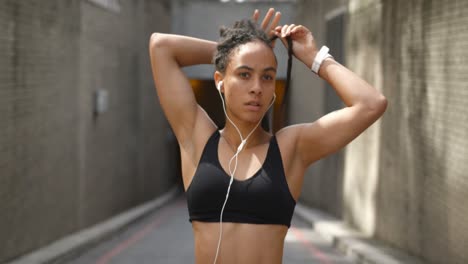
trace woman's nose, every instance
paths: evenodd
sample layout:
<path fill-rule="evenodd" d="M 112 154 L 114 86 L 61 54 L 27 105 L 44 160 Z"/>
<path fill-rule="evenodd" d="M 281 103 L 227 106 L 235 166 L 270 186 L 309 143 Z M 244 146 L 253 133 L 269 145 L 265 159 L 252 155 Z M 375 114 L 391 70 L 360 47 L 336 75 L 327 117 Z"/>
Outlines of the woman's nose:
<path fill-rule="evenodd" d="M 254 81 L 253 85 L 251 87 L 250 92 L 253 93 L 260 95 L 262 92 L 262 90 L 261 81 L 259 80 L 255 81 Z"/>

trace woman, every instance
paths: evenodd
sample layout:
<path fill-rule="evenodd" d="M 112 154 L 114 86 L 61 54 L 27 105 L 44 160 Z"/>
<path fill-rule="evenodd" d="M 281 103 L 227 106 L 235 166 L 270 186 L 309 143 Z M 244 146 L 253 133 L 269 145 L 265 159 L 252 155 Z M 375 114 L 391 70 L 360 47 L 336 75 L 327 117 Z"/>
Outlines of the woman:
<path fill-rule="evenodd" d="M 196 263 L 282 263 L 284 240 L 289 227 L 295 205 L 300 195 L 305 171 L 312 163 L 342 148 L 366 129 L 384 113 L 387 103 L 385 97 L 369 84 L 327 55 L 326 50 L 317 48 L 312 34 L 306 27 L 294 24 L 279 26 L 280 13 L 269 9 L 259 29 L 249 21 L 238 22 L 233 28 L 222 29 L 220 43 L 184 36 L 154 33 L 150 41 L 150 54 L 155 83 L 160 102 L 180 145 L 183 181 L 187 196 L 190 218 L 194 233 Z M 293 55 L 331 85 L 346 105 L 343 109 L 326 115 L 314 122 L 286 127 L 272 135 L 258 125 L 275 99 L 274 91 L 277 63 L 270 38 L 279 37 L 286 47 L 291 39 Z M 214 81 L 225 101 L 225 110 L 228 121 L 220 131 L 205 112 L 197 103 L 188 81 L 180 68 L 198 64 L 210 64 L 213 59 L 215 66 Z M 260 13 L 256 9 L 252 21 L 257 22 Z"/>

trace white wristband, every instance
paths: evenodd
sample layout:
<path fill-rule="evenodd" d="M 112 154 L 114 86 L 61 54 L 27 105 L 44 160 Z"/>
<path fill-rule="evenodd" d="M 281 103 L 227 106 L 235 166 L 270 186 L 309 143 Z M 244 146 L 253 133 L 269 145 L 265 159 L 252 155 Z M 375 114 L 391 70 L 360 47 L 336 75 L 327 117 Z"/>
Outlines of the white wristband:
<path fill-rule="evenodd" d="M 318 53 L 317 54 L 313 62 L 311 69 L 314 73 L 318 74 L 318 72 L 323 61 L 327 58 L 334 58 L 327 52 L 329 52 L 329 48 L 326 46 L 322 46 Z"/>

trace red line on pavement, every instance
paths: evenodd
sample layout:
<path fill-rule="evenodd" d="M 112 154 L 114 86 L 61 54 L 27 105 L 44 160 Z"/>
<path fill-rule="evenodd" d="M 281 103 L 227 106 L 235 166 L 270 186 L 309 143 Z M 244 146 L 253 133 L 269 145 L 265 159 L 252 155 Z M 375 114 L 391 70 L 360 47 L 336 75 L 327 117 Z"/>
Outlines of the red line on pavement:
<path fill-rule="evenodd" d="M 144 227 L 144 228 L 126 240 L 122 242 L 117 245 L 112 249 L 100 257 L 96 263 L 97 264 L 106 264 L 114 257 L 137 242 L 150 233 L 151 230 L 158 227 L 161 223 L 163 219 L 167 217 L 168 212 L 167 210 L 152 222 Z"/>
<path fill-rule="evenodd" d="M 304 247 L 306 247 L 313 256 L 318 259 L 321 264 L 332 264 L 333 262 L 324 254 L 309 241 L 305 238 L 304 234 L 298 229 L 294 227 L 291 226 L 290 229 L 294 236 L 296 236 L 301 243 L 302 243 Z"/>

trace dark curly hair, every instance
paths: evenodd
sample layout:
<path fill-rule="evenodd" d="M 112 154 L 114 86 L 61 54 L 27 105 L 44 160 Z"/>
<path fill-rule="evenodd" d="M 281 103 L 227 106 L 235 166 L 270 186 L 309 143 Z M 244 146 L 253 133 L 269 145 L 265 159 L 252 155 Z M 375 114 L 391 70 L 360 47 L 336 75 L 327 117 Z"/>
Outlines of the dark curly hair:
<path fill-rule="evenodd" d="M 225 72 L 231 56 L 234 49 L 243 44 L 255 41 L 260 41 L 272 49 L 273 49 L 273 42 L 277 37 L 275 36 L 270 39 L 264 30 L 258 27 L 258 25 L 253 21 L 249 19 L 243 19 L 243 20 L 235 22 L 235 24 L 230 28 L 224 26 L 220 28 L 220 38 L 218 41 L 217 49 L 214 55 L 213 60 L 216 70 L 224 74 Z M 284 98 L 282 106 L 283 108 L 285 107 L 284 103 L 288 100 L 288 93 L 291 75 L 292 61 L 292 43 L 291 38 L 287 37 L 288 47 L 288 60 L 287 75 Z M 262 121 L 262 126 L 265 130 L 269 130 L 268 118 L 264 117 Z"/>
<path fill-rule="evenodd" d="M 269 47 L 273 49 L 272 42 L 268 37 L 264 30 L 258 27 L 256 23 L 249 19 L 243 19 L 245 20 L 238 21 L 230 28 L 224 26 L 220 28 L 220 38 L 218 42 L 217 49 L 214 55 L 213 60 L 216 70 L 224 74 L 233 50 L 239 46 L 243 44 L 258 40 L 264 43 Z"/>

